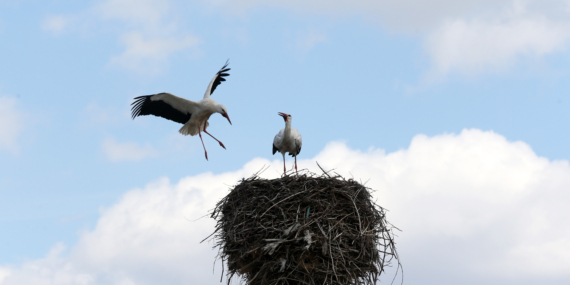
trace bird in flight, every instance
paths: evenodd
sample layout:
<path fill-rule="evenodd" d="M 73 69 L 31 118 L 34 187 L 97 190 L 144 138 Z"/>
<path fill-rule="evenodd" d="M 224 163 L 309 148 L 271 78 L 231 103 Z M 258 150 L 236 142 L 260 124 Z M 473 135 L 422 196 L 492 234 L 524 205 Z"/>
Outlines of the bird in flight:
<path fill-rule="evenodd" d="M 205 153 L 206 160 L 209 160 L 201 134 L 202 131 L 214 138 L 225 150 L 224 144 L 209 133 L 206 129 L 209 125 L 208 120 L 213 113 L 219 113 L 232 124 L 227 112 L 227 108 L 223 105 L 209 98 L 215 89 L 224 81 L 226 81 L 225 77 L 229 75 L 228 61 L 224 66 L 217 72 L 209 84 L 202 100 L 196 102 L 182 98 L 166 92 L 150 95 L 140 96 L 135 98 L 132 104 L 132 119 L 138 116 L 151 115 L 158 116 L 184 125 L 179 130 L 180 134 L 195 136 L 197 133 L 200 137 Z"/>
<path fill-rule="evenodd" d="M 278 151 L 282 154 L 283 158 L 284 166 L 284 174 L 286 173 L 285 158 L 285 154 L 287 151 L 290 155 L 295 157 L 295 169 L 297 173 L 297 165 L 296 156 L 300 153 L 302 144 L 302 138 L 300 133 L 296 129 L 291 127 L 292 115 L 279 112 L 278 114 L 284 118 L 285 122 L 285 128 L 280 130 L 278 134 L 274 137 L 273 146 L 273 155 Z"/>

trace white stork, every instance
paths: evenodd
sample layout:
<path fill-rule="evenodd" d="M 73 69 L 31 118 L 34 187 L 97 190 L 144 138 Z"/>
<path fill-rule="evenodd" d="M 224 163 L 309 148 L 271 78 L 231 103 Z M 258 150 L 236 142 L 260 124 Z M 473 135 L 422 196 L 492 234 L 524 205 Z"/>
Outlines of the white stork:
<path fill-rule="evenodd" d="M 223 77 L 229 76 L 228 72 L 231 68 L 227 68 L 228 62 L 226 62 L 224 66 L 219 70 L 211 81 L 204 95 L 203 99 L 197 102 L 191 101 L 165 92 L 152 95 L 141 96 L 134 98 L 132 105 L 132 119 L 138 116 L 149 115 L 159 116 L 172 121 L 183 124 L 182 128 L 178 131 L 182 134 L 194 136 L 199 135 L 203 145 L 206 159 L 208 160 L 207 152 L 201 134 L 202 131 L 208 134 L 218 142 L 225 149 L 223 143 L 208 133 L 206 129 L 209 125 L 208 120 L 213 113 L 219 113 L 231 123 L 226 107 L 211 99 L 210 96 L 221 82 L 227 80 Z"/>
<path fill-rule="evenodd" d="M 285 128 L 280 130 L 278 134 L 275 137 L 273 143 L 273 155 L 278 151 L 282 154 L 283 158 L 284 166 L 284 173 L 286 173 L 285 160 L 285 153 L 289 152 L 290 155 L 295 157 L 295 169 L 297 173 L 297 167 L 296 156 L 300 153 L 302 144 L 302 138 L 300 133 L 296 129 L 291 127 L 292 115 L 279 112 L 278 114 L 284 118 L 285 122 Z"/>

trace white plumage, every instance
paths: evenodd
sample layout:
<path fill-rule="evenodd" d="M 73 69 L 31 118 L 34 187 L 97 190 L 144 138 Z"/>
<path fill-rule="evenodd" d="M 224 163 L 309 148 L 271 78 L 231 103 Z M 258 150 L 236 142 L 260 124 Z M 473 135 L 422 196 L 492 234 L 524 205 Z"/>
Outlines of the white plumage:
<path fill-rule="evenodd" d="M 150 95 L 136 97 L 132 105 L 132 115 L 133 119 L 138 116 L 149 115 L 159 116 L 169 120 L 183 124 L 179 132 L 184 135 L 188 135 L 195 136 L 197 133 L 200 137 L 204 148 L 206 160 L 208 159 L 207 152 L 201 136 L 202 131 L 208 134 L 218 142 L 225 149 L 223 143 L 208 133 L 206 129 L 209 125 L 208 120 L 213 113 L 219 113 L 231 123 L 226 107 L 211 99 L 210 96 L 221 82 L 225 81 L 225 77 L 230 75 L 227 73 L 231 68 L 227 68 L 228 62 L 219 70 L 211 81 L 204 95 L 203 99 L 197 102 L 185 99 L 166 92 Z"/>
<path fill-rule="evenodd" d="M 302 136 L 296 129 L 291 127 L 292 119 L 292 115 L 279 112 L 278 114 L 284 118 L 285 122 L 285 128 L 280 130 L 278 134 L 274 137 L 273 146 L 273 155 L 278 151 L 282 154 L 283 158 L 284 166 L 284 173 L 286 173 L 285 158 L 285 153 L 289 153 L 290 155 L 295 157 L 295 169 L 297 172 L 297 167 L 296 156 L 300 153 L 302 145 Z"/>

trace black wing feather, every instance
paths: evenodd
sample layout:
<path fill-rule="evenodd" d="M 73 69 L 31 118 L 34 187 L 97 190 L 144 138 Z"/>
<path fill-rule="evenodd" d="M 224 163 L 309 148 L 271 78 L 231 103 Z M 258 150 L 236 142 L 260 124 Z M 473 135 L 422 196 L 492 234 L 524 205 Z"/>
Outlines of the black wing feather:
<path fill-rule="evenodd" d="M 184 124 L 190 120 L 192 114 L 182 112 L 174 108 L 170 105 L 161 100 L 154 101 L 150 98 L 155 95 L 146 95 L 134 98 L 135 100 L 132 104 L 132 117 L 133 119 L 138 116 L 151 115 L 157 116 L 179 123 Z"/>
<path fill-rule="evenodd" d="M 278 149 L 273 143 L 273 156 L 278 150 Z"/>
<path fill-rule="evenodd" d="M 222 68 L 218 72 L 212 86 L 210 93 L 210 95 L 213 94 L 217 86 L 221 84 L 221 82 L 222 82 L 227 80 L 223 77 L 229 76 L 229 72 L 228 74 L 227 72 L 232 69 L 227 67 L 229 63 L 229 58 L 228 60 Z"/>

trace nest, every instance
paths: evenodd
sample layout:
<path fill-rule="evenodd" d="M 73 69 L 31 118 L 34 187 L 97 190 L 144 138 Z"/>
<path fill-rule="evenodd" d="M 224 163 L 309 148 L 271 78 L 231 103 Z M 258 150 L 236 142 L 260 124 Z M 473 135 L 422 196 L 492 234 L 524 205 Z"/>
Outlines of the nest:
<path fill-rule="evenodd" d="M 256 285 L 285 284 L 375 284 L 381 274 L 392 259 L 398 258 L 394 241 L 393 226 L 386 221 L 384 209 L 372 201 L 371 190 L 352 179 L 345 179 L 339 175 L 332 177 L 325 173 L 321 177 L 305 171 L 296 176 L 284 176 L 278 179 L 264 180 L 255 175 L 247 179 L 242 179 L 216 206 L 211 215 L 217 222 L 216 229 L 212 235 L 219 252 L 218 258 L 227 264 L 227 284 L 236 273 L 248 284 Z"/>

